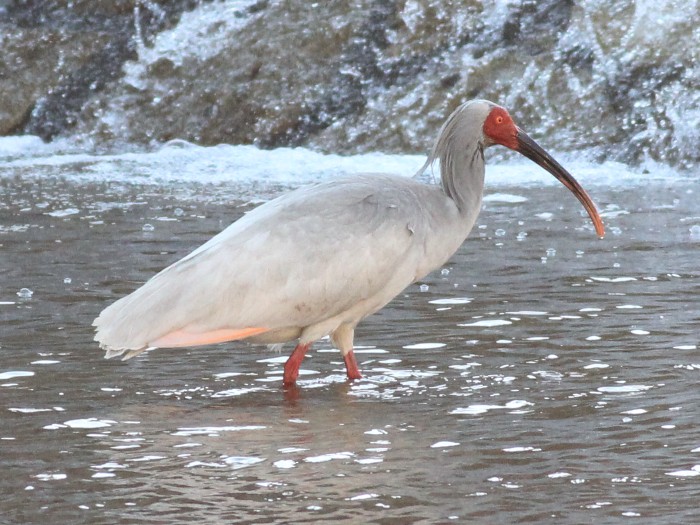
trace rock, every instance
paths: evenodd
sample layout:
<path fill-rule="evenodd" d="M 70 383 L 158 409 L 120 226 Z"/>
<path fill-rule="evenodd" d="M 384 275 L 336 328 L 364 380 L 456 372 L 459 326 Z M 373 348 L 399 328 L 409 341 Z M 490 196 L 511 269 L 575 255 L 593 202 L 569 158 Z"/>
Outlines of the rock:
<path fill-rule="evenodd" d="M 0 133 L 34 133 L 46 138 L 68 135 L 90 147 L 146 146 L 177 138 L 201 144 L 250 143 L 264 147 L 305 146 L 329 152 L 354 153 L 375 150 L 391 152 L 426 152 L 446 115 L 465 100 L 477 97 L 492 99 L 512 109 L 517 120 L 557 150 L 582 151 L 591 158 L 638 162 L 650 158 L 688 169 L 700 160 L 700 70 L 700 37 L 695 20 L 664 4 L 650 10 L 642 1 L 624 0 L 613 5 L 553 0 L 493 3 L 476 0 L 450 4 L 431 0 L 365 0 L 351 4 L 340 0 L 312 3 L 305 0 L 170 1 L 102 0 L 12 1 L 0 13 L 0 39 L 4 52 L 0 59 Z"/>

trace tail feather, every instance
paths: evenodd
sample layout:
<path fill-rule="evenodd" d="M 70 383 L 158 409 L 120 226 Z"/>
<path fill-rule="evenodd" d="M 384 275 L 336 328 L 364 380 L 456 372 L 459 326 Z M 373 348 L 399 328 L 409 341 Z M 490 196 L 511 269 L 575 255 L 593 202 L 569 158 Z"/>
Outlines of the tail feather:
<path fill-rule="evenodd" d="M 106 352 L 106 359 L 121 356 L 128 359 L 148 349 L 151 342 L 179 327 L 186 322 L 187 309 L 182 307 L 181 289 L 169 285 L 172 281 L 159 274 L 131 294 L 120 299 L 103 310 L 93 323 L 96 328 L 95 339 Z"/>
<path fill-rule="evenodd" d="M 93 323 L 96 328 L 95 339 L 106 352 L 107 359 L 121 356 L 123 360 L 129 359 L 151 348 L 158 347 L 168 348 L 209 344 L 245 338 L 267 332 L 268 328 L 256 326 L 230 326 L 231 315 L 227 308 L 221 308 L 222 296 L 217 294 L 216 282 L 206 278 L 212 272 L 204 266 L 191 265 L 186 262 L 177 264 L 165 269 L 131 294 L 120 299 L 103 310 Z M 240 289 L 241 296 L 247 291 Z"/>

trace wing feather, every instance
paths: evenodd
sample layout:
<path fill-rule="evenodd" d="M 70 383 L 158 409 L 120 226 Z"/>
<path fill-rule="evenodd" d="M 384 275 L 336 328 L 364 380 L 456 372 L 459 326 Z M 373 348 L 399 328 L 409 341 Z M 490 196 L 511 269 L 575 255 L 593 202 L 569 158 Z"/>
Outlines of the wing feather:
<path fill-rule="evenodd" d="M 250 212 L 187 256 L 162 271 L 137 290 L 106 308 L 94 322 L 97 329 L 96 339 L 103 348 L 126 351 L 145 348 L 164 335 L 179 330 L 202 332 L 263 327 L 270 330 L 292 327 L 304 327 L 334 316 L 375 295 L 390 281 L 400 286 L 387 301 L 418 276 L 416 248 L 424 249 L 427 235 L 426 216 L 421 210 L 427 186 L 408 179 L 385 176 L 363 176 L 339 180 L 299 190 L 269 202 Z"/>

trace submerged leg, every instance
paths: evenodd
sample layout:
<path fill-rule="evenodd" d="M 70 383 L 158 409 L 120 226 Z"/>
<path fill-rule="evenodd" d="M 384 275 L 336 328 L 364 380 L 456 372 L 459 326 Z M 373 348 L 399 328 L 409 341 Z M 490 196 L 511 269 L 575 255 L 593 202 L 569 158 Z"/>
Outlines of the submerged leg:
<path fill-rule="evenodd" d="M 354 326 L 346 325 L 341 325 L 331 336 L 334 343 L 341 351 L 343 355 L 346 367 L 347 375 L 348 379 L 353 380 L 362 378 L 353 352 Z"/>
<path fill-rule="evenodd" d="M 344 359 L 346 367 L 348 379 L 353 380 L 363 378 L 359 370 L 354 354 L 353 350 L 351 350 L 346 354 L 344 355 Z"/>
<path fill-rule="evenodd" d="M 300 342 L 296 347 L 285 364 L 284 369 L 284 377 L 283 382 L 284 386 L 289 386 L 294 385 L 299 374 L 299 369 L 306 353 L 310 347 L 312 343 L 301 344 Z"/>

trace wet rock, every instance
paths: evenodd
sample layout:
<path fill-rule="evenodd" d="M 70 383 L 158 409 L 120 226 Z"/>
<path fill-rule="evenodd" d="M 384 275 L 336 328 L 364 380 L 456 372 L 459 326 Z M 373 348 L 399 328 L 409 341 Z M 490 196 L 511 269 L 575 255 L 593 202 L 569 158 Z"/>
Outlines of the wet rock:
<path fill-rule="evenodd" d="M 76 123 L 83 104 L 121 76 L 121 67 L 125 61 L 137 58 L 133 38 L 137 31 L 143 39 L 150 39 L 154 33 L 176 23 L 181 11 L 195 6 L 195 0 L 149 2 L 150 10 L 141 8 L 141 3 L 134 0 L 36 0 L 22 1 L 9 1 L 0 12 L 0 41 L 3 51 L 0 61 L 0 134 L 25 133 L 37 134 L 48 141 L 58 134 L 68 132 Z"/>

